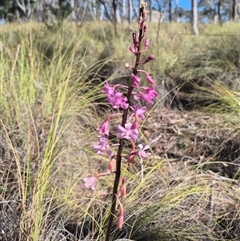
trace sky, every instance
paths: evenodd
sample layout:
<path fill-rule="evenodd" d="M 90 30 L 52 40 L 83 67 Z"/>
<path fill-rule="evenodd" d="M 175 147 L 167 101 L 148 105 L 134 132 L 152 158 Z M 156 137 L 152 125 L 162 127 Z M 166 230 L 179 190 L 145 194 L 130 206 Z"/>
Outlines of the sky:
<path fill-rule="evenodd" d="M 179 7 L 181 7 L 185 9 L 191 9 L 191 0 L 178 0 L 179 4 Z M 174 0 L 173 6 L 175 6 L 175 2 Z"/>

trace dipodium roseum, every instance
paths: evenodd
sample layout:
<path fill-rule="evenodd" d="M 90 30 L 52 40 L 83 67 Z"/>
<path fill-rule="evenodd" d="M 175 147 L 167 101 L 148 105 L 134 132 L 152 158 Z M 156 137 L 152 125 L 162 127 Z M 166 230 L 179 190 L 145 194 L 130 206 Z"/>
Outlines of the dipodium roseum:
<path fill-rule="evenodd" d="M 108 139 L 104 137 L 101 137 L 99 140 L 99 144 L 93 145 L 93 148 L 96 152 L 97 150 L 97 153 L 101 155 L 102 154 L 105 152 L 110 156 L 112 156 L 112 152 L 109 150 L 109 146 Z"/>
<path fill-rule="evenodd" d="M 100 155 L 107 154 L 110 158 L 109 162 L 106 168 L 106 172 L 99 173 L 91 177 L 86 177 L 84 180 L 86 187 L 95 190 L 96 182 L 98 178 L 108 175 L 115 175 L 112 192 L 112 199 L 105 241 L 111 241 L 113 222 L 116 216 L 116 208 L 119 207 L 119 213 L 117 221 L 118 228 L 122 230 L 124 223 L 124 209 L 121 200 L 126 197 L 127 184 L 127 180 L 122 177 L 122 172 L 121 167 L 124 165 L 135 165 L 140 158 L 141 172 L 141 180 L 144 181 L 144 170 L 143 159 L 151 156 L 148 151 L 149 147 L 139 144 L 136 150 L 136 144 L 138 140 L 139 132 L 139 121 L 145 120 L 146 104 L 152 104 L 154 99 L 158 95 L 155 89 L 156 84 L 151 75 L 144 69 L 139 68 L 152 60 L 156 57 L 151 54 L 142 59 L 142 53 L 148 50 L 150 43 L 149 39 L 144 40 L 147 31 L 147 27 L 145 22 L 147 17 L 146 3 L 142 3 L 139 10 L 138 29 L 138 33 L 134 31 L 132 34 L 132 43 L 129 49 L 134 56 L 135 60 L 131 65 L 126 62 L 125 67 L 130 73 L 129 80 L 127 86 L 120 83 L 111 86 L 107 80 L 102 90 L 107 96 L 108 101 L 112 108 L 106 120 L 99 126 L 98 130 L 99 144 L 93 145 L 93 149 Z M 114 127 L 111 121 L 115 118 L 119 118 L 120 115 L 122 120 L 116 119 L 117 123 L 121 123 Z M 142 80 L 142 76 L 146 76 L 147 82 L 146 87 Z M 116 141 L 116 135 L 118 140 Z"/>
<path fill-rule="evenodd" d="M 152 77 L 150 76 L 152 75 L 147 74 L 146 77 L 149 83 L 153 85 L 155 85 L 155 83 Z"/>
<path fill-rule="evenodd" d="M 134 107 L 132 112 L 130 116 L 131 116 L 131 117 L 136 115 L 140 118 L 143 119 L 145 118 L 144 114 L 146 111 L 146 106 L 141 107 L 137 104 L 134 104 Z"/>
<path fill-rule="evenodd" d="M 139 162 L 142 163 L 142 159 L 145 158 L 149 157 L 150 155 L 151 157 L 151 153 L 147 152 L 146 152 L 149 148 L 149 147 L 147 144 L 145 147 L 141 144 L 139 144 L 138 147 L 139 147 L 138 156 L 139 156 L 141 161 Z"/>
<path fill-rule="evenodd" d="M 134 97 L 136 100 L 140 100 L 142 99 L 144 100 L 148 103 L 153 104 L 153 99 L 155 99 L 158 95 L 158 94 L 154 88 L 152 86 L 151 88 L 147 87 L 141 87 L 144 89 L 145 93 L 141 92 L 138 93 L 134 95 Z"/>
<path fill-rule="evenodd" d="M 136 75 L 135 75 L 132 73 L 131 75 L 133 82 L 132 86 L 135 87 L 137 87 L 140 82 L 140 78 Z"/>
<path fill-rule="evenodd" d="M 108 117 L 101 125 L 98 129 L 97 129 L 99 134 L 101 135 L 105 135 L 109 136 L 109 121 L 110 117 Z"/>
<path fill-rule="evenodd" d="M 96 186 L 97 177 L 95 176 L 91 176 L 93 177 L 88 177 L 84 178 L 85 186 L 88 188 L 92 188 L 90 189 L 95 190 Z"/>
<path fill-rule="evenodd" d="M 112 95 L 108 95 L 108 99 L 110 104 L 111 104 L 113 109 L 117 109 L 121 107 L 123 109 L 127 109 L 129 106 L 130 105 L 126 102 L 128 101 L 126 97 L 124 97 L 122 93 L 118 92 L 113 93 Z"/>
<path fill-rule="evenodd" d="M 117 197 L 119 204 L 119 210 L 120 210 L 117 223 L 118 228 L 121 230 L 123 226 L 124 220 L 124 209 L 122 204 L 118 197 Z"/>
<path fill-rule="evenodd" d="M 123 128 L 121 125 L 118 125 L 118 136 L 121 140 L 122 138 L 126 139 L 131 140 L 135 143 L 138 137 L 138 129 L 136 128 L 132 128 L 132 125 L 134 124 L 128 123 L 127 122 Z"/>
<path fill-rule="evenodd" d="M 110 95 L 114 94 L 116 87 L 120 85 L 118 85 L 110 86 L 108 80 L 105 84 L 104 88 L 103 89 L 103 93 L 108 94 L 106 95 Z"/>

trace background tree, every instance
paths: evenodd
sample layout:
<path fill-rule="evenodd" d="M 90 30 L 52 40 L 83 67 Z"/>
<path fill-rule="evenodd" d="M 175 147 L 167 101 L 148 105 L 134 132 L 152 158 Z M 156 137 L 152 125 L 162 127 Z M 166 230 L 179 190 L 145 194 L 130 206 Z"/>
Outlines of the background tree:
<path fill-rule="evenodd" d="M 177 0 L 176 1 L 175 14 L 176 18 L 176 22 L 179 23 L 179 10 L 178 12 L 179 6 L 179 1 Z"/>
<path fill-rule="evenodd" d="M 128 0 L 128 22 L 131 23 L 132 19 L 133 6 L 132 1 L 133 0 Z"/>
<path fill-rule="evenodd" d="M 169 6 L 169 22 L 172 22 L 173 9 L 172 4 L 172 0 L 169 0 L 169 4 L 168 2 Z"/>
<path fill-rule="evenodd" d="M 233 0 L 232 5 L 232 13 L 231 17 L 232 21 L 235 21 L 236 19 L 236 7 L 237 5 L 236 0 Z"/>
<path fill-rule="evenodd" d="M 150 0 L 148 1 L 149 5 L 148 3 L 149 7 L 149 21 L 152 22 L 152 7 L 153 9 L 152 4 L 152 0 Z"/>
<path fill-rule="evenodd" d="M 197 4 L 197 0 L 192 0 L 192 7 L 191 5 L 192 13 L 192 24 L 193 30 L 195 34 L 195 35 L 199 35 L 198 26 L 197 27 L 198 21 L 198 11 Z"/>
<path fill-rule="evenodd" d="M 214 20 L 214 15 L 213 0 L 200 0 L 198 3 L 198 8 L 202 10 L 199 13 L 199 20 L 204 23 L 206 23 L 213 22 Z"/>

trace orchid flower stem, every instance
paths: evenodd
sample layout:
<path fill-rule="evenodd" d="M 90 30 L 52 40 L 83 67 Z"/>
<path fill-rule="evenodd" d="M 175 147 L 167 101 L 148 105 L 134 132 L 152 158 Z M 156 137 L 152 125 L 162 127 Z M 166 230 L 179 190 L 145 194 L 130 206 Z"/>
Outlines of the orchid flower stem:
<path fill-rule="evenodd" d="M 144 174 L 144 166 L 145 165 L 141 164 L 141 181 L 143 184 Z"/>
<path fill-rule="evenodd" d="M 122 155 L 124 143 L 124 139 L 122 138 L 123 139 L 119 139 L 119 145 L 116 160 L 116 170 L 114 183 L 112 197 L 112 202 L 108 224 L 107 228 L 105 241 L 109 241 L 110 239 L 111 231 L 116 208 L 116 204 L 117 200 L 116 201 L 116 196 L 118 193 L 118 189 L 121 177 L 121 171 Z M 143 30 L 139 28 L 139 34 L 138 39 L 139 43 L 137 48 L 137 52 L 135 62 L 135 63 L 132 74 L 137 75 L 138 71 L 138 67 L 140 62 L 141 52 L 141 41 L 144 35 L 143 34 Z M 125 125 L 127 121 L 128 113 L 128 108 L 123 110 L 122 122 L 122 126 L 126 126 Z M 132 82 L 128 87 L 127 99 L 130 106 L 130 101 L 133 89 Z"/>

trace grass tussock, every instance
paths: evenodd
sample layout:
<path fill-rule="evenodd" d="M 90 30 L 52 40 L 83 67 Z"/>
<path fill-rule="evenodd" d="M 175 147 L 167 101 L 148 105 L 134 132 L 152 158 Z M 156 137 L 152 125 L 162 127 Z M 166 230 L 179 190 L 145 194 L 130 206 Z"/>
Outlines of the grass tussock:
<path fill-rule="evenodd" d="M 20 26 L 11 25 L 1 26 L 0 55 L 0 185 L 1 192 L 0 207 L 2 215 L 0 219 L 0 227 L 4 233 L 3 240 L 83 240 L 103 240 L 109 209 L 112 176 L 102 181 L 95 192 L 87 191 L 83 185 L 83 178 L 101 169 L 106 169 L 108 160 L 93 153 L 91 146 L 97 139 L 96 129 L 102 121 L 107 106 L 101 91 L 101 87 L 107 78 L 113 81 L 128 81 L 128 73 L 124 68 L 125 61 L 130 64 L 133 57 L 127 50 L 131 43 L 131 32 L 136 26 L 121 25 L 118 29 L 119 37 L 115 38 L 112 26 L 106 23 L 102 24 L 84 25 L 79 29 L 72 25 L 61 30 L 45 31 L 44 26 L 33 24 Z M 114 226 L 112 240 L 119 238 L 130 238 L 137 241 L 160 240 L 237 240 L 240 234 L 239 219 L 239 190 L 236 180 L 202 168 L 203 163 L 191 165 L 179 160 L 159 157 L 153 148 L 152 157 L 145 165 L 143 181 L 140 174 L 124 170 L 128 183 L 128 197 L 124 205 L 126 213 L 124 229 L 120 231 Z M 231 113 L 239 113 L 240 108 L 239 97 L 239 25 L 226 25 L 221 28 L 210 25 L 206 27 L 200 26 L 201 35 L 197 38 L 191 35 L 191 28 L 187 25 L 161 25 L 157 34 L 157 25 L 149 24 L 149 37 L 152 43 L 151 52 L 156 55 L 156 60 L 145 67 L 158 82 L 160 97 L 154 108 L 160 112 L 164 106 L 171 107 L 205 108 L 207 112 L 216 110 L 231 117 Z M 142 132 L 142 139 L 148 143 L 148 137 Z M 147 128 L 149 134 L 156 123 Z"/>

